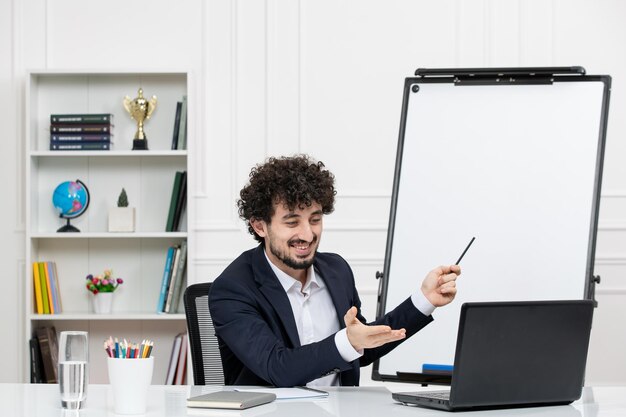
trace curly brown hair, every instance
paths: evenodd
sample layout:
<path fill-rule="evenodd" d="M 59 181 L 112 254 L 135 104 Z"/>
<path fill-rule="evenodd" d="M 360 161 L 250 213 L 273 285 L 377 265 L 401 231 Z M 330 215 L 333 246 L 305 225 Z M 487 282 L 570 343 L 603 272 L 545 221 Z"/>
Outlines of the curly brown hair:
<path fill-rule="evenodd" d="M 240 192 L 240 198 L 237 202 L 239 216 L 246 222 L 249 231 L 260 244 L 265 240 L 254 231 L 250 220 L 262 220 L 269 224 L 274 213 L 274 204 L 279 203 L 284 204 L 290 209 L 309 207 L 314 203 L 321 204 L 323 214 L 330 214 L 334 209 L 336 191 L 334 187 L 334 175 L 326 169 L 321 161 L 315 162 L 307 155 L 298 155 L 291 157 L 270 157 L 265 163 L 258 165 L 252 169 L 249 175 L 250 181 Z"/>

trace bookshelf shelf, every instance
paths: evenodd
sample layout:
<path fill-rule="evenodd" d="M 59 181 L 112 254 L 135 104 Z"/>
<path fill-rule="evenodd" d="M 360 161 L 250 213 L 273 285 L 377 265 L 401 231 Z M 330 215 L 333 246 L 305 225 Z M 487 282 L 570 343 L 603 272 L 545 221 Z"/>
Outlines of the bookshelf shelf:
<path fill-rule="evenodd" d="M 176 172 L 191 172 L 190 165 L 194 141 L 193 112 L 187 112 L 187 150 L 171 150 L 177 103 L 186 95 L 191 110 L 193 89 L 189 74 L 183 71 L 159 72 L 149 70 L 140 72 L 44 70 L 29 72 L 26 84 L 25 147 L 26 227 L 25 338 L 24 351 L 28 352 L 29 341 L 37 327 L 54 326 L 56 331 L 81 330 L 89 332 L 91 357 L 89 378 L 91 383 L 108 383 L 105 355 L 97 355 L 102 349 L 102 341 L 110 336 L 135 340 L 150 339 L 155 341 L 155 365 L 153 383 L 163 384 L 169 365 L 169 353 L 176 335 L 187 330 L 181 302 L 175 314 L 156 314 L 168 248 L 187 241 L 189 265 L 193 259 L 193 240 L 187 226 L 193 214 L 190 206 L 184 212 L 177 232 L 166 232 Z M 112 113 L 111 151 L 50 151 L 50 114 L 83 114 Z M 52 194 L 58 184 L 78 179 L 87 184 L 90 196 L 89 206 L 81 216 L 71 220 L 71 224 L 79 229 L 80 233 L 56 233 L 64 225 L 52 203 Z M 61 314 L 37 314 L 33 265 L 38 262 L 52 262 L 56 264 L 62 310 Z M 140 86 L 146 97 L 157 96 L 157 108 L 145 125 L 149 151 L 132 151 L 133 139 L 137 126 L 123 108 L 124 96 L 135 97 Z M 105 269 L 112 269 L 114 278 L 123 278 L 124 282 L 115 294 L 112 314 L 94 314 L 90 292 L 85 287 L 85 276 L 102 274 Z M 122 187 L 126 192 L 130 207 L 135 207 L 135 232 L 109 233 L 109 209 L 116 206 Z M 24 383 L 30 380 L 30 354 L 25 354 Z M 192 268 L 188 268 L 186 282 L 194 282 Z M 193 178 L 189 175 L 185 190 L 189 190 Z"/>
<path fill-rule="evenodd" d="M 139 157 L 143 158 L 160 157 L 187 157 L 188 155 L 187 150 L 174 151 L 176 150 L 134 151 L 130 150 L 126 151 L 122 150 L 100 151 L 34 151 L 30 152 L 30 157 L 69 157 L 73 158 L 80 157 L 103 157 L 107 158 L 128 157 Z"/>
<path fill-rule="evenodd" d="M 167 314 L 145 313 L 118 313 L 110 314 L 60 313 L 62 314 L 46 315 L 34 314 L 30 315 L 30 320 L 35 321 L 83 321 L 87 320 L 92 321 L 100 321 L 151 320 L 161 321 L 165 320 L 178 321 L 185 321 L 185 314 Z"/>
<path fill-rule="evenodd" d="M 188 232 L 149 232 L 127 233 L 94 232 L 78 233 L 61 233 L 51 232 L 49 233 L 35 233 L 31 235 L 31 239 L 183 239 L 188 237 Z"/>

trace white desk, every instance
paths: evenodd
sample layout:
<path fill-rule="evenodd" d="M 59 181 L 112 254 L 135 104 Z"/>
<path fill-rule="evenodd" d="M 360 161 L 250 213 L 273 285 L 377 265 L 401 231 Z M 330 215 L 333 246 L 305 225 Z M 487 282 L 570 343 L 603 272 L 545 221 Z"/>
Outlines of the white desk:
<path fill-rule="evenodd" d="M 164 416 L 173 417 L 193 415 L 214 416 L 243 416 L 326 417 L 331 416 L 350 417 L 455 416 L 465 413 L 451 413 L 421 408 L 404 406 L 394 402 L 389 391 L 383 387 L 337 388 L 328 388 L 330 395 L 325 399 L 307 400 L 283 400 L 241 411 L 201 409 L 186 409 L 186 398 L 191 395 L 196 395 L 221 389 L 220 387 L 162 386 L 150 386 L 149 403 L 146 417 Z M 57 384 L 0 384 L 0 416 L 47 417 L 93 417 L 116 416 L 113 412 L 112 391 L 108 385 L 89 385 L 86 408 L 78 411 L 65 411 L 60 408 L 60 397 Z M 593 417 L 626 416 L 626 387 L 598 387 L 585 389 L 581 399 L 568 406 L 527 408 L 472 412 L 468 414 L 473 417 L 498 416 L 529 417 Z"/>

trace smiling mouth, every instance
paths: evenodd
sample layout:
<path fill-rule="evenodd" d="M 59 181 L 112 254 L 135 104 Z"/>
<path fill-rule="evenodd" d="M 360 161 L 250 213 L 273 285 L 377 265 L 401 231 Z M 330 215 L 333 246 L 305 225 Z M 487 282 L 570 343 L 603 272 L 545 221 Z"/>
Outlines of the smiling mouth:
<path fill-rule="evenodd" d="M 294 241 L 290 242 L 290 247 L 294 248 L 296 251 L 296 255 L 300 257 L 307 257 L 311 252 L 312 247 L 313 247 L 315 242 L 317 241 L 314 238 L 312 242 L 300 241 L 302 240 Z"/>

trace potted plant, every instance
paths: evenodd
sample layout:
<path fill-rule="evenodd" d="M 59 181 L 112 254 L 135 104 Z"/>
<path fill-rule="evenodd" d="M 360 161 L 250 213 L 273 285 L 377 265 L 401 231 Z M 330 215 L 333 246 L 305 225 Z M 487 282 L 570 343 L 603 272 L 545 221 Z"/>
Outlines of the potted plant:
<path fill-rule="evenodd" d="M 111 207 L 109 210 L 108 228 L 109 232 L 135 232 L 135 207 L 128 207 L 128 198 L 125 189 L 123 188 L 118 198 L 117 207 Z"/>
<path fill-rule="evenodd" d="M 87 282 L 86 287 L 93 295 L 93 300 L 94 312 L 98 314 L 107 314 L 111 313 L 112 308 L 113 294 L 116 290 L 123 282 L 123 278 L 113 278 L 113 271 L 110 269 L 106 269 L 102 275 L 95 276 L 89 273 L 86 277 Z"/>

